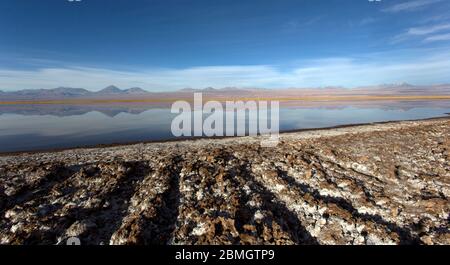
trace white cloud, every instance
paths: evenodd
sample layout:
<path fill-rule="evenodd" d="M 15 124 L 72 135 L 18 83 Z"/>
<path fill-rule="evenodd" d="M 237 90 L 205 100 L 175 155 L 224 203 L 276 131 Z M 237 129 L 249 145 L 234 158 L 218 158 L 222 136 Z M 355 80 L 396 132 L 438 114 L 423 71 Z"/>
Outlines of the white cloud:
<path fill-rule="evenodd" d="M 283 31 L 286 32 L 290 33 L 305 29 L 319 22 L 322 18 L 322 16 L 317 16 L 319 17 L 314 17 L 307 20 L 293 19 L 289 20 L 288 22 L 283 25 Z"/>
<path fill-rule="evenodd" d="M 444 30 L 450 29 L 450 23 L 446 23 L 448 24 L 440 24 L 428 26 L 411 28 L 408 30 L 408 34 L 413 35 L 425 35 L 433 33 Z"/>
<path fill-rule="evenodd" d="M 428 16 L 420 20 L 420 23 L 426 23 L 435 22 L 448 21 L 450 18 L 450 13 L 449 15 L 447 11 L 446 13 L 444 8 L 441 12 L 445 12 L 444 13 L 432 15 L 428 15 Z"/>
<path fill-rule="evenodd" d="M 368 17 L 363 19 L 358 23 L 362 26 L 363 26 L 367 25 L 372 24 L 378 21 L 376 18 Z"/>
<path fill-rule="evenodd" d="M 416 51 L 414 57 L 409 54 L 408 59 L 395 58 L 394 54 L 380 54 L 355 58 L 329 58 L 305 61 L 302 64 L 285 71 L 274 65 L 267 65 L 209 66 L 180 69 L 151 69 L 144 71 L 121 71 L 98 68 L 76 67 L 54 68 L 44 68 L 33 70 L 22 70 L 0 69 L 0 89 L 7 90 L 38 88 L 49 88 L 61 86 L 80 87 L 92 90 L 97 90 L 112 84 L 125 88 L 136 86 L 149 90 L 158 91 L 178 90 L 186 87 L 201 88 L 210 86 L 217 87 L 235 86 L 240 87 L 276 88 L 285 87 L 354 86 L 372 85 L 384 83 L 394 83 L 407 82 L 420 84 L 441 83 L 450 82 L 450 51 L 439 50 L 430 52 Z M 434 40 L 445 37 L 434 36 Z"/>
<path fill-rule="evenodd" d="M 438 32 L 444 31 L 450 29 L 450 23 L 442 23 L 444 24 L 426 25 L 428 26 L 414 27 L 410 28 L 405 32 L 394 37 L 392 39 L 391 43 L 395 44 L 400 42 L 405 41 L 411 38 L 415 38 L 432 34 Z"/>
<path fill-rule="evenodd" d="M 385 9 L 383 9 L 383 11 L 393 13 L 401 12 L 406 11 L 413 11 L 432 4 L 443 1 L 441 0 L 416 0 L 412 1 L 409 1 L 393 5 Z"/>
<path fill-rule="evenodd" d="M 446 33 L 448 34 L 443 34 L 433 35 L 426 38 L 425 38 L 424 42 L 429 42 L 442 41 L 446 41 L 450 40 L 450 33 Z"/>

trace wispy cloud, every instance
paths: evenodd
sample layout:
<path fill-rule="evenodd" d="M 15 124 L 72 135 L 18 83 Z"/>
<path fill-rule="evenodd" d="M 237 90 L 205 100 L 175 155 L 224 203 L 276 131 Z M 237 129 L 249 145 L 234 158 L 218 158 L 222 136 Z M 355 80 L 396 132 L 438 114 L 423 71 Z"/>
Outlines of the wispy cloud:
<path fill-rule="evenodd" d="M 450 29 L 450 23 L 446 23 L 448 24 L 442 24 L 427 26 L 422 27 L 418 27 L 410 28 L 407 33 L 407 34 L 412 35 L 424 35 L 433 33 L 444 30 Z"/>
<path fill-rule="evenodd" d="M 440 12 L 444 12 L 444 13 L 432 15 L 429 15 L 422 19 L 420 19 L 420 22 L 426 24 L 426 23 L 435 22 L 439 22 L 446 21 L 450 20 L 450 14 L 447 12 L 445 12 L 445 9 Z"/>
<path fill-rule="evenodd" d="M 450 82 L 450 51 L 430 52 L 426 53 L 417 51 L 413 59 L 393 59 L 389 54 L 361 57 L 328 58 L 306 61 L 286 71 L 275 65 L 256 65 L 216 66 L 193 67 L 182 69 L 151 69 L 144 71 L 118 71 L 109 69 L 81 67 L 47 68 L 32 70 L 22 70 L 0 69 L 0 89 L 7 90 L 13 90 L 29 88 L 49 88 L 61 86 L 81 87 L 93 90 L 97 90 L 111 84 L 124 88 L 136 86 L 155 91 L 162 91 L 175 90 L 187 87 L 201 88 L 210 86 L 217 87 L 224 87 L 228 86 L 269 88 L 292 87 L 345 86 L 349 87 L 387 83 L 394 83 L 407 82 L 421 84 Z M 435 36 L 434 40 L 450 37 L 450 36 Z"/>
<path fill-rule="evenodd" d="M 396 43 L 400 42 L 416 37 L 421 37 L 435 33 L 443 31 L 448 30 L 450 29 L 450 23 L 445 23 L 443 24 L 438 24 L 425 26 L 409 28 L 406 32 L 400 34 L 392 38 L 392 43 Z"/>
<path fill-rule="evenodd" d="M 376 21 L 377 23 L 377 19 L 372 17 L 368 17 L 363 19 L 359 22 L 359 25 L 363 26 L 375 23 Z"/>
<path fill-rule="evenodd" d="M 433 35 L 428 37 L 424 39 L 424 42 L 428 42 L 445 41 L 449 41 L 450 39 L 450 33 L 445 33 L 447 34 L 443 34 Z"/>
<path fill-rule="evenodd" d="M 384 12 L 395 13 L 399 12 L 414 11 L 438 2 L 440 2 L 443 0 L 412 0 L 414 1 L 409 1 L 393 5 L 387 8 L 383 9 Z"/>
<path fill-rule="evenodd" d="M 309 27 L 319 22 L 322 18 L 321 16 L 317 16 L 306 20 L 294 19 L 289 20 L 288 22 L 283 25 L 283 31 L 288 32 L 295 32 Z"/>

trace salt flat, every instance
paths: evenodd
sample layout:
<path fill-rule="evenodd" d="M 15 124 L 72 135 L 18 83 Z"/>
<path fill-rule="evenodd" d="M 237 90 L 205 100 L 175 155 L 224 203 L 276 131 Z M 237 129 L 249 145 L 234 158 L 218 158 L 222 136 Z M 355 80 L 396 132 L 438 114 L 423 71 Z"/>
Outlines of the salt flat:
<path fill-rule="evenodd" d="M 282 134 L 280 144 L 273 148 L 262 148 L 258 137 L 249 137 L 141 144 L 101 148 L 75 149 L 58 152 L 28 153 L 0 156 L 0 244 L 64 244 L 67 238 L 75 236 L 80 238 L 82 244 L 450 244 L 450 236 L 448 223 L 450 208 L 450 120 L 443 118 L 420 121 L 407 121 L 288 133 Z"/>

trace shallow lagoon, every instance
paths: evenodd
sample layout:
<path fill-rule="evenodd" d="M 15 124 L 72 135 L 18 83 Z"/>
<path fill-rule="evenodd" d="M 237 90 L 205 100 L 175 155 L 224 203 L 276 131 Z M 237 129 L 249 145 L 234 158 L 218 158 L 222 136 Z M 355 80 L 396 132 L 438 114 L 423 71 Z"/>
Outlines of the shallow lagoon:
<path fill-rule="evenodd" d="M 144 141 L 175 139 L 171 132 L 171 120 L 178 114 L 172 114 L 169 108 L 144 108 L 136 109 L 112 106 L 96 110 L 96 106 L 83 106 L 84 111 L 71 107 L 67 107 L 50 112 L 37 108 L 25 111 L 19 105 L 15 108 L 0 109 L 0 152 L 26 151 L 59 148 L 63 148 Z M 300 129 L 330 127 L 341 125 L 387 121 L 420 119 L 443 116 L 450 112 L 450 102 L 441 103 L 439 107 L 432 107 L 428 104 L 405 108 L 396 106 L 328 106 L 318 107 L 282 106 L 280 110 L 280 131 Z"/>

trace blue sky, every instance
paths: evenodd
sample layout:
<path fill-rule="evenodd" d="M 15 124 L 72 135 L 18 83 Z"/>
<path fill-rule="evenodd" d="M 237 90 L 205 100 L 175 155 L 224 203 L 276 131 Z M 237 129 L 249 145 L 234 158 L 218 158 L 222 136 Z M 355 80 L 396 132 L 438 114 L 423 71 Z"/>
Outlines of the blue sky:
<path fill-rule="evenodd" d="M 415 84 L 450 83 L 450 0 L 382 0 L 376 3 L 365 0 L 270 0 L 218 0 L 210 1 L 166 0 L 162 1 L 140 0 L 83 0 L 79 2 L 64 0 L 1 0 L 0 5 L 0 89 L 5 91 L 21 89 L 50 88 L 61 86 L 82 87 L 96 91 L 111 84 L 123 87 L 138 86 L 148 90 L 162 91 L 192 87 L 196 88 L 229 86 L 275 88 L 289 87 L 358 86 L 407 82 Z"/>

